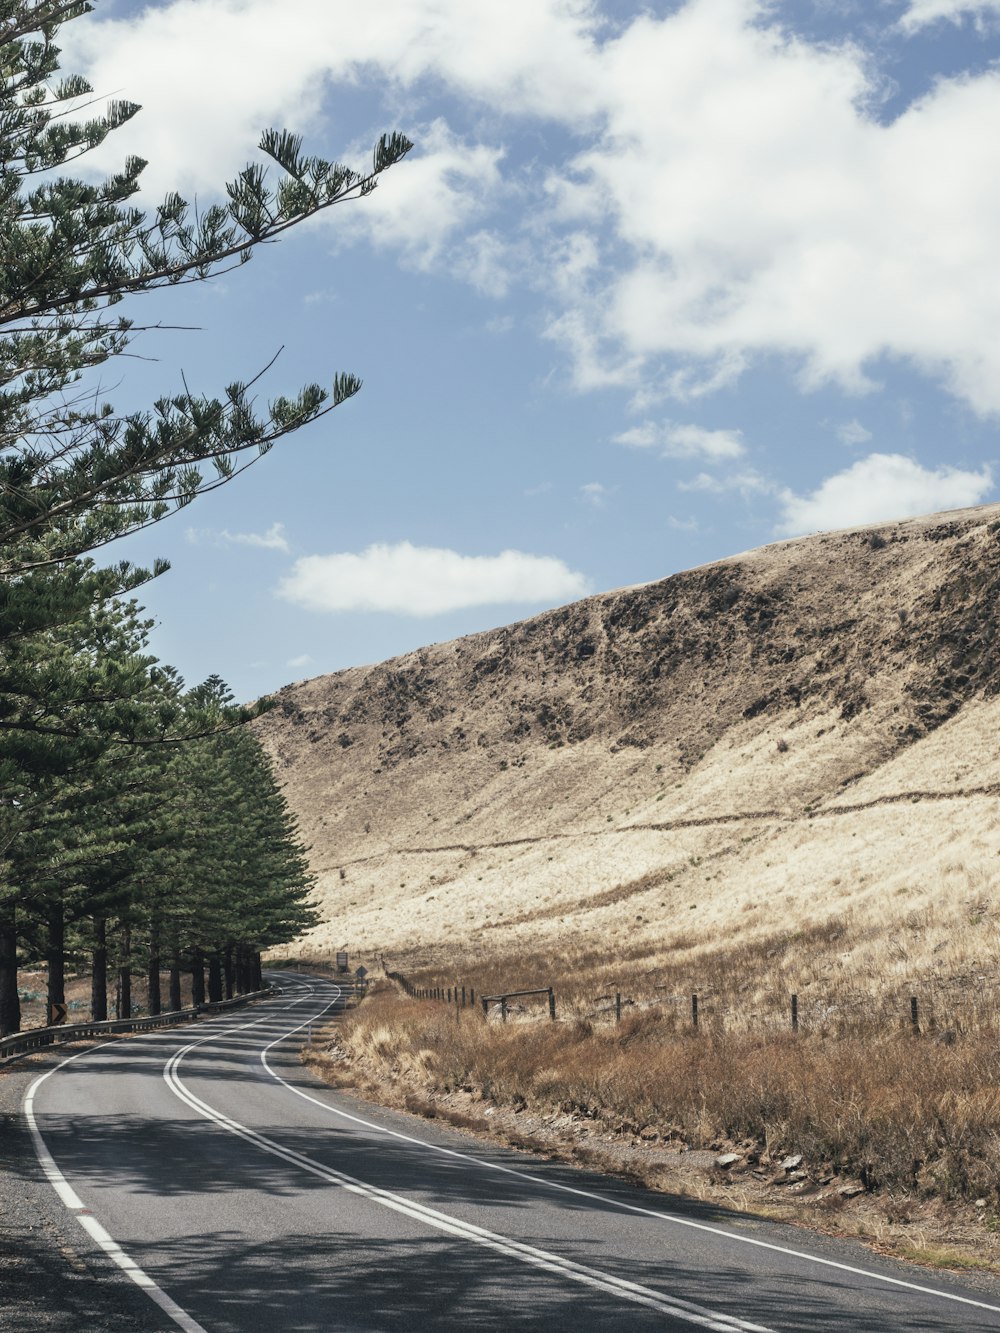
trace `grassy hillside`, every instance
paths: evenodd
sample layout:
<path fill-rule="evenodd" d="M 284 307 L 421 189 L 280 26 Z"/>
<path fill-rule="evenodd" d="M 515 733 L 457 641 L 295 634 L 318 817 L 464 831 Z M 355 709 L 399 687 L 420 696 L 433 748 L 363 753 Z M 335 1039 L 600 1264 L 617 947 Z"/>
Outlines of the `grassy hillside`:
<path fill-rule="evenodd" d="M 522 952 L 593 951 L 706 975 L 738 944 L 759 984 L 794 989 L 878 983 L 904 990 L 917 978 L 949 987 L 997 970 L 996 891 L 1000 869 L 1000 659 L 996 635 L 1000 563 L 1000 505 L 782 543 L 650 584 L 600 595 L 508 627 L 285 688 L 275 710 L 257 724 L 311 846 L 327 920 L 305 944 L 320 954 L 345 941 L 360 950 L 385 949 L 400 966 Z"/>

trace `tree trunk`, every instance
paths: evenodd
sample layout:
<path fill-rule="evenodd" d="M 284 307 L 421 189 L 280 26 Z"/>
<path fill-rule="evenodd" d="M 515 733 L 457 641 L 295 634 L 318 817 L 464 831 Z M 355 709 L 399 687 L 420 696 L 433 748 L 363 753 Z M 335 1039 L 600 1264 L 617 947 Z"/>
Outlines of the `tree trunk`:
<path fill-rule="evenodd" d="M 92 959 L 91 1012 L 92 1021 L 103 1021 L 107 1019 L 107 964 L 108 956 L 106 938 L 106 922 L 103 917 L 95 916 L 93 920 L 94 934 L 94 944 Z"/>
<path fill-rule="evenodd" d="M 210 1002 L 218 1002 L 222 1000 L 223 996 L 222 973 L 220 955 L 216 950 L 210 955 L 209 964 L 208 997 Z"/>
<path fill-rule="evenodd" d="M 126 926 L 123 930 L 122 951 L 122 961 L 118 971 L 118 978 L 116 1002 L 116 1017 L 120 1019 L 130 1019 L 132 1014 L 131 991 L 131 933 L 130 928 Z"/>
<path fill-rule="evenodd" d="M 235 990 L 237 994 L 246 993 L 249 988 L 247 982 L 247 954 L 246 947 L 242 942 L 238 942 L 235 947 L 234 957 L 235 971 Z"/>
<path fill-rule="evenodd" d="M 223 959 L 223 964 L 225 987 L 225 1000 L 233 999 L 234 972 L 233 965 L 233 946 L 230 942 L 225 949 Z"/>
<path fill-rule="evenodd" d="M 159 922 L 154 919 L 150 923 L 149 956 L 147 979 L 148 991 L 148 1014 L 158 1016 L 161 1012 L 160 966 L 160 939 Z"/>
<path fill-rule="evenodd" d="M 17 950 L 16 909 L 11 902 L 0 909 L 0 1037 L 19 1032 L 21 1015 L 17 986 Z"/>
<path fill-rule="evenodd" d="M 181 1000 L 181 976 L 180 959 L 174 954 L 171 964 L 169 975 L 169 1010 L 176 1012 L 182 1007 Z"/>
<path fill-rule="evenodd" d="M 201 951 L 195 951 L 192 956 L 191 976 L 192 980 L 192 1002 L 193 1006 L 199 1006 L 205 1002 L 205 980 L 204 959 Z"/>
<path fill-rule="evenodd" d="M 253 989 L 258 991 L 263 989 L 262 972 L 262 961 L 260 952 L 255 952 L 253 956 L 254 974 L 254 978 Z"/>
<path fill-rule="evenodd" d="M 66 1023 L 65 976 L 65 928 L 63 903 L 61 897 L 50 903 L 46 920 L 48 936 L 47 948 L 48 987 L 47 994 L 48 1004 L 47 1019 L 49 1026 Z"/>

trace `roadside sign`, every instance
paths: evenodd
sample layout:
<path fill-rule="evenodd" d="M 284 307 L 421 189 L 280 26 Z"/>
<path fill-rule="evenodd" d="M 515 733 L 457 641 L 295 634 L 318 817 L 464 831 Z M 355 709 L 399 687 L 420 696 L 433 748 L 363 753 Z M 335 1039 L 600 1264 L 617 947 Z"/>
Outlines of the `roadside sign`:
<path fill-rule="evenodd" d="M 362 965 L 357 968 L 355 975 L 359 981 L 363 981 L 368 974 L 368 969 Z"/>
<path fill-rule="evenodd" d="M 55 1026 L 65 1024 L 67 1016 L 67 1008 L 65 1004 L 55 1003 L 49 1004 L 49 1026 Z"/>
<path fill-rule="evenodd" d="M 348 971 L 348 952 L 342 951 L 336 953 L 336 968 L 338 972 L 344 973 Z"/>

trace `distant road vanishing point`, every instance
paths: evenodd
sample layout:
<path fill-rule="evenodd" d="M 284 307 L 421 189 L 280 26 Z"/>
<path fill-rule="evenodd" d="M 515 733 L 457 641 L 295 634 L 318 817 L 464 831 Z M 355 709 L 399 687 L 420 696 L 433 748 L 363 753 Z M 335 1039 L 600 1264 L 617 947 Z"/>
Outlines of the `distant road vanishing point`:
<path fill-rule="evenodd" d="M 880 1259 L 853 1245 L 634 1188 L 621 1182 L 474 1143 L 452 1131 L 363 1104 L 318 1082 L 297 1060 L 303 1029 L 344 1002 L 335 983 L 281 973 L 282 995 L 188 1030 L 161 1031 L 81 1051 L 36 1080 L 26 1095 L 26 1112 L 46 1177 L 85 1230 L 80 1242 L 107 1256 L 151 1298 L 149 1329 L 177 1327 L 192 1333 L 487 1330 L 719 1330 L 728 1333 L 836 1330 L 872 1333 L 1000 1330 L 1000 1303 L 955 1278 Z"/>

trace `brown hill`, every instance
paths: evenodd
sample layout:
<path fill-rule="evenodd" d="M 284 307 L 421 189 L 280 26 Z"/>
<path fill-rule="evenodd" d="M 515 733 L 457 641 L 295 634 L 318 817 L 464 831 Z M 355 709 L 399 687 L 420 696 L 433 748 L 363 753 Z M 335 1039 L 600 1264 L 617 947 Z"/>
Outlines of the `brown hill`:
<path fill-rule="evenodd" d="M 479 947 L 544 948 L 573 936 L 615 952 L 638 944 L 697 953 L 724 940 L 766 941 L 795 934 L 825 941 L 831 967 L 959 974 L 993 969 L 998 952 L 993 903 L 1000 870 L 1000 654 L 996 627 L 1000 582 L 1000 505 L 780 543 L 650 584 L 600 595 L 501 629 L 286 687 L 258 726 L 311 850 L 327 921 L 305 944 L 320 952 L 341 944 L 401 953 L 445 947 L 460 957 Z"/>

